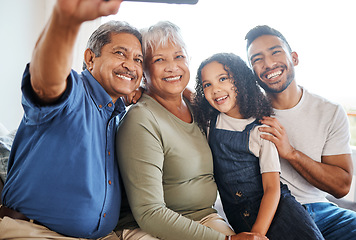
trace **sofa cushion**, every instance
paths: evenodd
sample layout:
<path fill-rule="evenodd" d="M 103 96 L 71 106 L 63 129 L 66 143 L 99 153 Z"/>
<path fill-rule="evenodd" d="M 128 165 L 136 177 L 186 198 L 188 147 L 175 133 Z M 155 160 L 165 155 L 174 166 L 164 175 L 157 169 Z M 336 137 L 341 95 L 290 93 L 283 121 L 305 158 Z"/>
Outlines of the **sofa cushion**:
<path fill-rule="evenodd" d="M 3 136 L 9 133 L 9 132 L 1 122 L 0 124 L 0 136 Z"/>
<path fill-rule="evenodd" d="M 14 131 L 2 136 L 0 136 L 0 177 L 3 183 L 6 179 L 8 160 L 11 148 L 15 134 L 15 131 Z"/>

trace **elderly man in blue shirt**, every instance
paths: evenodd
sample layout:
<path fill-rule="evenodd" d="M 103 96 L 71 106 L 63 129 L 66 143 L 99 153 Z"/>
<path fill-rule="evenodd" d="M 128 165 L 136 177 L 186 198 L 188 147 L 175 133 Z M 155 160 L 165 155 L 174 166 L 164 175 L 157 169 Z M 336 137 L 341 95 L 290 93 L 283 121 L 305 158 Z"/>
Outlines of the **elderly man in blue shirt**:
<path fill-rule="evenodd" d="M 2 195 L 3 205 L 0 209 L 0 239 L 62 239 L 85 238 L 119 239 L 113 232 L 119 217 L 121 197 L 118 166 L 115 157 L 115 146 L 114 142 L 116 129 L 119 119 L 125 114 L 125 106 L 121 98 L 138 87 L 142 76 L 142 60 L 141 35 L 137 30 L 126 23 L 114 21 L 100 26 L 90 37 L 84 56 L 85 68 L 81 75 L 71 69 L 73 49 L 81 23 L 98 17 L 117 13 L 122 0 L 107 1 L 99 0 L 58 0 L 48 23 L 37 41 L 31 62 L 27 65 L 22 82 L 24 116 L 17 132 L 10 155 L 7 178 Z"/>

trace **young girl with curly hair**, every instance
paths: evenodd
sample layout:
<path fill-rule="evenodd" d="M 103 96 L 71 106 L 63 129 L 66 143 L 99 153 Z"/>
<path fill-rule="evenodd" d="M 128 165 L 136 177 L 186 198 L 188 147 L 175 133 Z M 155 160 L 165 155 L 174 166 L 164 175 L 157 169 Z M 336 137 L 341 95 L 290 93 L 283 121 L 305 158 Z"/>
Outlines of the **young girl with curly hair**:
<path fill-rule="evenodd" d="M 268 100 L 258 86 L 253 73 L 243 60 L 235 54 L 227 53 L 218 53 L 202 62 L 198 70 L 196 82 L 196 93 L 194 101 L 195 119 L 203 131 L 208 135 L 209 143 L 213 154 L 214 168 L 214 173 L 226 217 L 236 233 L 243 232 L 257 232 L 267 236 L 270 240 L 279 239 L 324 239 L 314 222 L 302 206 L 293 197 L 285 184 L 280 183 L 280 164 L 277 150 L 272 142 L 260 138 L 259 120 L 274 113 Z M 300 222 L 300 218 L 309 220 Z"/>

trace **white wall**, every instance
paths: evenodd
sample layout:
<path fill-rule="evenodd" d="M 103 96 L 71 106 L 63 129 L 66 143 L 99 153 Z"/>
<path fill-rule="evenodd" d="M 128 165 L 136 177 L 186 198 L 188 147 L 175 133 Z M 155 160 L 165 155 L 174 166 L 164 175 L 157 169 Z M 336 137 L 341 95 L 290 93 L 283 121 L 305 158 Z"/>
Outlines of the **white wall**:
<path fill-rule="evenodd" d="M 0 61 L 0 121 L 9 131 L 17 128 L 23 116 L 23 111 L 21 103 L 21 85 L 22 75 L 26 65 L 31 59 L 32 52 L 36 42 L 52 11 L 55 0 L 0 0 L 0 43 L 2 50 Z M 74 54 L 73 67 L 76 71 L 81 71 L 83 55 L 87 41 L 92 31 L 100 25 L 101 21 L 100 19 L 87 23 L 82 26 L 76 45 L 76 50 Z"/>
<path fill-rule="evenodd" d="M 18 127 L 22 117 L 21 94 L 20 86 L 22 76 L 26 63 L 30 61 L 32 50 L 41 31 L 45 23 L 46 15 L 46 8 L 51 1 L 43 0 L 13 0 L 9 1 L 1 0 L 0 17 L 0 41 L 2 48 L 2 52 L 0 60 L 0 121 L 7 129 L 12 130 Z"/>
<path fill-rule="evenodd" d="M 356 19 L 352 8 L 354 0 L 346 0 L 341 4 L 335 4 L 335 0 L 316 0 L 307 5 L 308 0 L 290 1 L 286 6 L 283 0 L 273 0 L 274 4 L 261 0 L 256 0 L 256 8 L 251 11 L 244 11 L 251 7 L 249 1 L 241 1 L 219 0 L 219 3 L 235 4 L 232 8 L 228 9 L 222 4 L 217 5 L 215 0 L 202 0 L 196 5 L 189 5 L 189 9 L 169 4 L 162 4 L 123 2 L 118 15 L 113 19 L 124 20 L 139 28 L 148 26 L 159 20 L 169 20 L 179 25 L 186 34 L 186 39 L 192 59 L 191 64 L 191 84 L 194 85 L 195 70 L 202 60 L 213 53 L 224 51 L 232 51 L 244 57 L 245 51 L 244 34 L 253 26 L 260 24 L 268 24 L 282 31 L 286 36 L 295 50 L 299 53 L 300 63 L 297 69 L 298 83 L 310 90 L 342 105 L 351 109 L 356 109 L 356 99 L 354 92 L 356 85 L 355 76 L 352 71 L 354 62 L 352 57 L 356 52 L 353 46 L 356 39 L 356 35 L 353 26 Z M 22 113 L 20 87 L 21 78 L 25 65 L 30 59 L 33 47 L 50 13 L 55 0 L 0 0 L 0 42 L 3 49 L 0 61 L 0 121 L 10 130 L 17 127 L 21 119 Z M 83 52 L 89 35 L 101 22 L 97 21 L 83 25 L 84 33 L 80 35 L 77 45 L 77 50 L 74 54 L 73 69 L 81 70 Z M 269 12 L 278 12 L 278 14 L 263 15 Z M 186 16 L 195 16 L 198 21 L 192 18 Z M 221 24 L 219 18 L 226 23 Z M 149 16 L 146 9 L 150 9 Z M 323 10 L 319 10 L 322 4 Z M 221 40 L 225 44 L 219 44 Z M 286 11 L 291 8 L 292 12 Z"/>

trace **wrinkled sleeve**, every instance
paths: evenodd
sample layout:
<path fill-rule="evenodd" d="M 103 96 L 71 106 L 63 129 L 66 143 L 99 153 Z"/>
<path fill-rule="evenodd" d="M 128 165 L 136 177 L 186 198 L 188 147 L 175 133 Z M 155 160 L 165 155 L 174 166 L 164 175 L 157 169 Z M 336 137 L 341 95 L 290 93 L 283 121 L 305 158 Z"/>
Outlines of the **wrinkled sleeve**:
<path fill-rule="evenodd" d="M 131 209 L 135 219 L 142 230 L 156 237 L 164 239 L 180 240 L 185 239 L 196 240 L 207 239 L 216 240 L 225 238 L 224 235 L 185 217 L 177 213 L 166 207 L 164 197 L 162 181 L 164 157 L 163 149 L 161 138 L 160 129 L 154 116 L 148 109 L 141 107 L 132 107 L 123 120 L 118 130 L 116 144 L 120 170 Z"/>
<path fill-rule="evenodd" d="M 345 154 L 349 154 L 352 152 L 350 146 L 350 137 L 349 122 L 345 110 L 339 105 L 336 106 L 335 111 L 326 131 L 328 132 L 328 134 L 323 151 L 322 155 L 325 156 L 332 155 Z"/>
<path fill-rule="evenodd" d="M 71 72 L 67 78 L 67 87 L 65 91 L 59 99 L 55 102 L 47 105 L 43 105 L 39 104 L 38 100 L 32 88 L 31 83 L 31 77 L 29 69 L 31 64 L 27 64 L 26 68 L 24 72 L 21 86 L 22 94 L 22 104 L 24 111 L 24 120 L 27 125 L 37 125 L 42 124 L 51 120 L 55 116 L 60 113 L 63 114 L 63 109 L 66 107 L 67 112 L 73 111 L 71 106 L 68 105 L 74 102 L 78 102 L 74 99 L 79 99 L 78 95 L 78 91 L 74 91 L 73 89 L 78 90 L 75 88 L 76 84 L 75 79 L 79 79 L 78 73 L 73 70 Z"/>
<path fill-rule="evenodd" d="M 261 133 L 258 129 L 260 127 L 255 127 L 252 131 L 249 143 L 250 145 L 250 150 L 255 156 L 259 158 L 260 167 L 261 175 L 262 173 L 271 172 L 281 172 L 281 168 L 280 165 L 278 152 L 273 142 L 261 138 Z"/>

